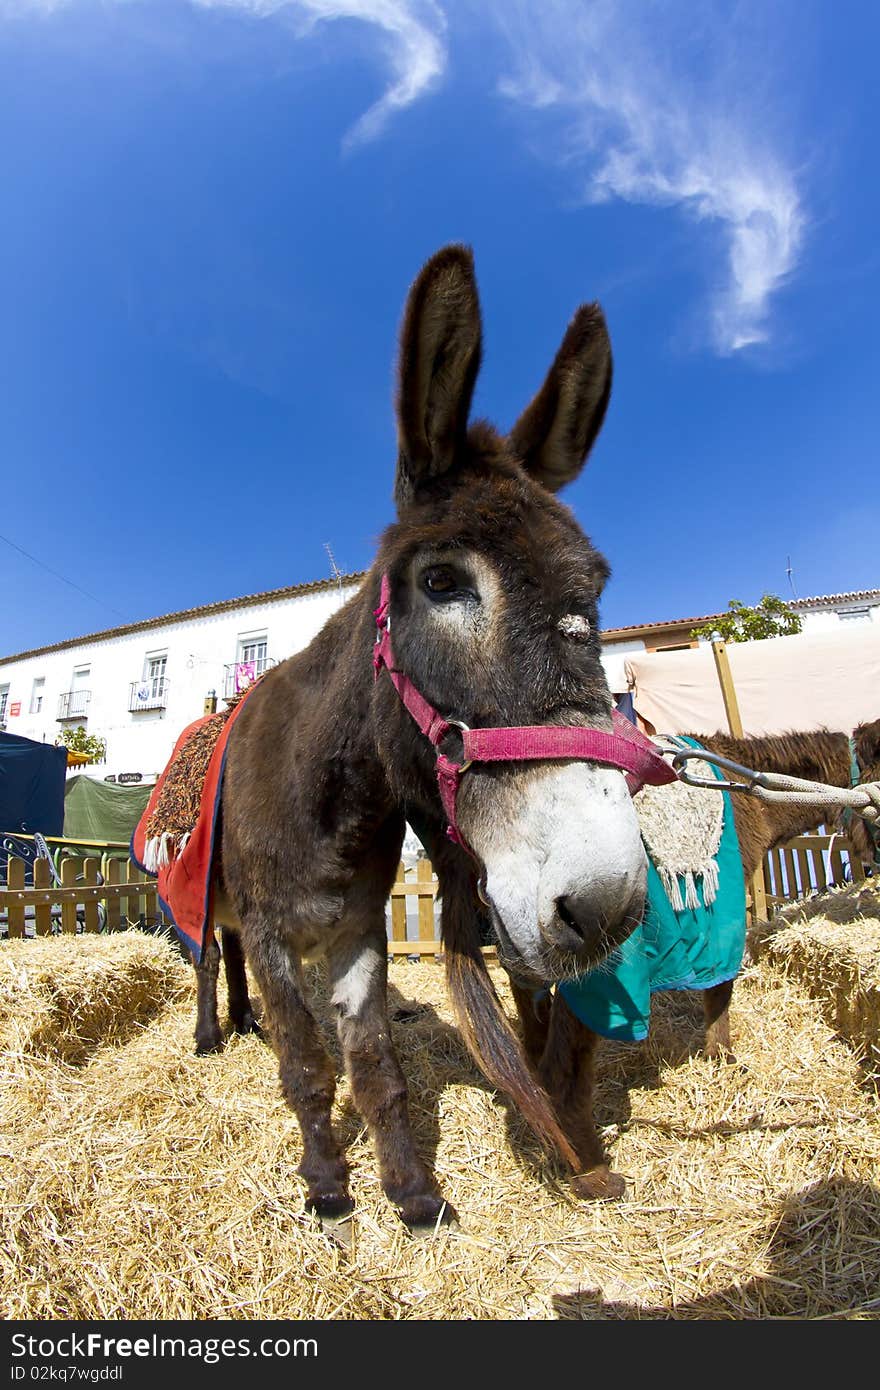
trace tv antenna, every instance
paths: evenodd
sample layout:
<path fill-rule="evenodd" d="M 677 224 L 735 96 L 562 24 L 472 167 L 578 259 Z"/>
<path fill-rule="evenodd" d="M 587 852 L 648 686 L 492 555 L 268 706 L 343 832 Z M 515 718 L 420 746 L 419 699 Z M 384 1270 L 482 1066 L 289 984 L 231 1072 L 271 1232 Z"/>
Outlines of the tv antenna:
<path fill-rule="evenodd" d="M 330 544 L 325 541 L 324 548 L 329 558 L 332 574 L 336 582 L 341 597 L 342 591 L 342 572 L 339 568 L 335 560 Z"/>
<path fill-rule="evenodd" d="M 788 555 L 786 572 L 789 582 L 789 584 L 793 598 L 796 600 L 798 598 L 793 579 L 793 571 L 791 563 L 791 557 Z"/>

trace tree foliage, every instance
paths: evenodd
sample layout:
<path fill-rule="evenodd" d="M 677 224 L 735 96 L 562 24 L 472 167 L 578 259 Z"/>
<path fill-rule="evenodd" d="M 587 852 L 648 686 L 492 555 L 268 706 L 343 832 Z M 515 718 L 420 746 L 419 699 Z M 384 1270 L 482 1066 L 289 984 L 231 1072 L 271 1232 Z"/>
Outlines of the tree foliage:
<path fill-rule="evenodd" d="M 730 611 L 714 620 L 691 630 L 691 639 L 703 638 L 711 639 L 716 633 L 729 642 L 743 642 L 799 633 L 802 627 L 801 617 L 776 595 L 764 594 L 759 604 L 749 607 L 736 600 L 729 601 L 728 607 Z"/>
<path fill-rule="evenodd" d="M 83 726 L 79 726 L 75 729 L 67 728 L 61 732 L 61 742 L 68 750 L 88 755 L 90 762 L 95 763 L 103 762 L 106 756 L 106 741 L 98 735 L 88 734 Z"/>

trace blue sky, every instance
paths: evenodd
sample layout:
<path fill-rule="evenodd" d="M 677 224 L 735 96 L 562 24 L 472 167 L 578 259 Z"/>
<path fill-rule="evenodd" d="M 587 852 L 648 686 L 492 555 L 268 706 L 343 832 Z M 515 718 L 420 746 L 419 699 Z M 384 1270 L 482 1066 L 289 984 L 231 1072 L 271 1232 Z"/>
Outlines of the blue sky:
<path fill-rule="evenodd" d="M 877 176 L 879 7 L 874 3 L 648 0 L 103 0 L 0 0 L 0 456 L 3 474 L 0 652 L 11 652 L 190 606 L 328 575 L 327 543 L 342 571 L 365 569 L 392 510 L 394 353 L 406 289 L 425 258 L 450 239 L 473 245 L 484 312 L 485 356 L 474 410 L 507 428 L 538 387 L 576 304 L 598 297 L 607 314 L 615 356 L 615 386 L 606 426 L 582 477 L 563 494 L 614 570 L 600 613 L 606 627 L 719 610 L 772 592 L 802 596 L 878 586 L 878 317 L 880 186 Z"/>

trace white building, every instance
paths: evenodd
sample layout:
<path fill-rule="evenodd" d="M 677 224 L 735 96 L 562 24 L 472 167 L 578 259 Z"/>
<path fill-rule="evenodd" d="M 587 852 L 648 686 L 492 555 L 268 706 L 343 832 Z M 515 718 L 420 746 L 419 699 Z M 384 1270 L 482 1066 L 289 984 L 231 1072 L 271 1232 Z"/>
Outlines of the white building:
<path fill-rule="evenodd" d="M 183 728 L 204 713 L 206 700 L 215 696 L 221 709 L 223 699 L 269 667 L 306 646 L 335 611 L 357 590 L 361 574 L 289 587 L 162 616 L 0 658 L 0 728 L 38 741 L 55 742 L 64 728 L 80 726 L 106 740 L 106 762 L 88 769 L 92 776 L 150 781 L 162 771 Z"/>
<path fill-rule="evenodd" d="M 354 574 L 227 600 L 67 640 L 0 659 L 0 728 L 40 741 L 55 742 L 64 727 L 82 727 L 106 740 L 106 762 L 88 769 L 96 777 L 153 779 L 164 767 L 182 728 L 204 713 L 206 700 L 214 696 L 220 701 L 263 670 L 306 646 L 329 618 L 356 590 L 364 575 Z M 696 645 L 689 630 L 722 615 L 711 614 L 602 631 L 603 659 L 612 692 L 625 692 L 624 658 L 631 653 Z M 797 600 L 790 604 L 802 617 L 805 631 L 843 623 L 880 623 L 880 589 Z"/>

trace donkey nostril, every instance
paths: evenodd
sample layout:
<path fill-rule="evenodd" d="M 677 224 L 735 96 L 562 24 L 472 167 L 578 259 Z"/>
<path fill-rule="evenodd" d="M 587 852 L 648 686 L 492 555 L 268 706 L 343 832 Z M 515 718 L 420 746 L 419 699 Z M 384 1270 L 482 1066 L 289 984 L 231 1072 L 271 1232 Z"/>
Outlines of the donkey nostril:
<path fill-rule="evenodd" d="M 556 899 L 555 905 L 558 916 L 567 928 L 581 941 L 585 941 L 584 926 L 577 918 L 573 909 L 573 900 L 564 896 Z"/>

